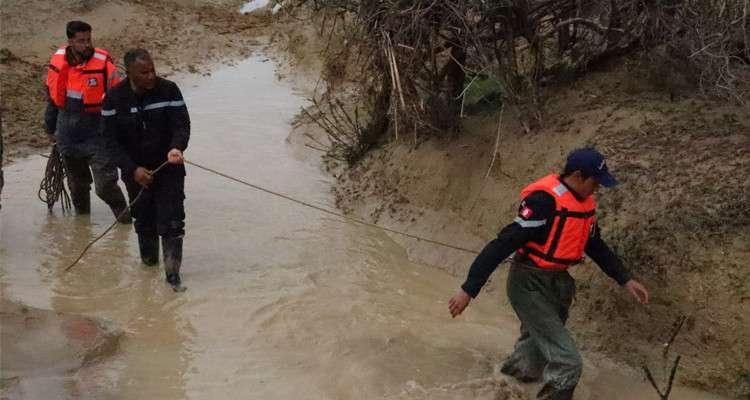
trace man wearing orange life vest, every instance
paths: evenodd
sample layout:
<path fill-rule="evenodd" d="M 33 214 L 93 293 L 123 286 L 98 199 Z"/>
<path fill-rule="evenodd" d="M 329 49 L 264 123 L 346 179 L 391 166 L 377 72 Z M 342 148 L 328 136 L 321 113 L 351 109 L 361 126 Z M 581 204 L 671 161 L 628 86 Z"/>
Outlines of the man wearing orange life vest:
<path fill-rule="evenodd" d="M 453 317 L 459 315 L 477 295 L 499 263 L 515 252 L 511 264 L 507 281 L 507 294 L 513 308 L 521 322 L 521 334 L 510 357 L 503 364 L 501 371 L 524 382 L 544 381 L 536 398 L 551 400 L 571 400 L 582 371 L 582 361 L 574 342 L 565 325 L 575 290 L 574 279 L 566 272 L 569 267 L 582 261 L 585 252 L 603 271 L 642 303 L 648 303 L 649 294 L 646 288 L 632 278 L 619 259 L 600 237 L 595 214 L 596 204 L 593 194 L 600 186 L 611 187 L 617 183 L 609 172 L 603 156 L 593 148 L 576 149 L 569 154 L 563 174 L 549 175 L 531 184 L 522 190 L 519 211 L 514 221 L 501 230 L 497 238 L 488 243 L 470 267 L 467 279 L 458 292 L 449 301 L 449 311 Z"/>
<path fill-rule="evenodd" d="M 118 176 L 117 168 L 113 162 L 108 159 L 104 142 L 99 132 L 101 119 L 101 107 L 105 91 L 122 80 L 108 53 L 101 49 L 92 47 L 91 38 L 91 25 L 80 21 L 70 21 L 66 27 L 68 45 L 60 48 L 54 53 L 48 66 L 47 78 L 48 102 L 45 114 L 45 128 L 52 142 L 56 142 L 66 168 L 68 182 L 74 207 L 78 214 L 90 214 L 90 187 L 93 179 L 96 193 L 111 209 L 120 222 L 129 223 L 131 219 L 126 209 L 127 205 L 121 189 L 117 184 Z"/>

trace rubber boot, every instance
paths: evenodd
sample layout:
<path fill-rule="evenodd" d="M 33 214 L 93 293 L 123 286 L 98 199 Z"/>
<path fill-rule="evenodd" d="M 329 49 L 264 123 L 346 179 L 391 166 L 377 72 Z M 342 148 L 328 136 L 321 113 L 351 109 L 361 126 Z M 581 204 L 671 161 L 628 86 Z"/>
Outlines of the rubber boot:
<path fill-rule="evenodd" d="M 171 237 L 173 238 L 162 237 L 162 242 L 166 280 L 172 287 L 175 292 L 181 292 L 187 289 L 181 285 L 180 271 L 182 258 L 182 251 L 183 239 L 180 237 Z"/>
<path fill-rule="evenodd" d="M 141 260 L 147 266 L 156 266 L 159 262 L 159 237 L 155 234 L 142 234 L 138 233 L 138 241 Z"/>
<path fill-rule="evenodd" d="M 71 198 L 76 214 L 81 215 L 86 215 L 90 214 L 90 208 L 91 200 L 90 191 L 86 191 L 76 192 L 71 191 Z"/>
<path fill-rule="evenodd" d="M 519 369 L 514 363 L 509 360 L 504 363 L 501 368 L 501 373 L 515 378 L 524 383 L 530 383 L 539 381 L 541 378 L 541 374 L 537 373 L 533 373 Z"/>
<path fill-rule="evenodd" d="M 127 205 L 123 203 L 124 204 L 118 204 L 110 207 L 114 215 L 119 223 L 124 224 L 132 224 L 132 219 L 130 211 L 127 207 Z"/>

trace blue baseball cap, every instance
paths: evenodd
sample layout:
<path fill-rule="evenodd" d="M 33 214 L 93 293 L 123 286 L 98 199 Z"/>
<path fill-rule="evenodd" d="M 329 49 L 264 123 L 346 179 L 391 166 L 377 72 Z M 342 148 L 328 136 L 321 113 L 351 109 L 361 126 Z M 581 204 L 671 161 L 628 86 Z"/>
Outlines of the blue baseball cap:
<path fill-rule="evenodd" d="M 571 173 L 577 170 L 581 170 L 584 175 L 592 177 L 600 184 L 605 187 L 612 187 L 616 185 L 617 181 L 609 172 L 603 155 L 593 148 L 580 148 L 572 151 L 568 156 L 564 172 Z"/>

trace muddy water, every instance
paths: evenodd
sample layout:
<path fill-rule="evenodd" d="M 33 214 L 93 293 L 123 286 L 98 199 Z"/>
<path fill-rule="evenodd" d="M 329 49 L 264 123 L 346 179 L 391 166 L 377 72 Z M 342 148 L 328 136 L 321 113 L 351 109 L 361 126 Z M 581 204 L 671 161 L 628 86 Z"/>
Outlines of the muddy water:
<path fill-rule="evenodd" d="M 33 157 L 7 167 L 0 233 L 0 286 L 3 297 L 59 312 L 84 314 L 110 319 L 126 331 L 118 352 L 109 358 L 59 376 L 30 375 L 19 382 L 20 398 L 151 399 L 245 399 L 504 398 L 495 392 L 535 392 L 533 384 L 519 389 L 498 374 L 496 366 L 511 349 L 519 326 L 500 292 L 485 293 L 458 321 L 449 319 L 445 302 L 459 284 L 457 279 L 408 261 L 403 250 L 381 232 L 346 224 L 193 168 L 188 168 L 186 209 L 188 214 L 183 276 L 188 292 L 176 295 L 163 284 L 163 271 L 141 267 L 131 227 L 119 227 L 99 243 L 69 274 L 62 271 L 84 245 L 111 222 L 109 212 L 101 202 L 95 200 L 90 218 L 49 213 L 34 198 L 44 159 Z M 329 177 L 320 171 L 315 156 L 306 156 L 287 141 L 290 120 L 304 101 L 290 84 L 276 80 L 273 64 L 253 57 L 233 67 L 225 67 L 208 77 L 178 77 L 193 119 L 193 135 L 186 158 L 250 181 L 330 208 Z M 575 399 L 655 399 L 653 391 L 637 378 L 587 362 L 584 381 Z M 708 394 L 678 389 L 675 399 L 719 399 Z"/>

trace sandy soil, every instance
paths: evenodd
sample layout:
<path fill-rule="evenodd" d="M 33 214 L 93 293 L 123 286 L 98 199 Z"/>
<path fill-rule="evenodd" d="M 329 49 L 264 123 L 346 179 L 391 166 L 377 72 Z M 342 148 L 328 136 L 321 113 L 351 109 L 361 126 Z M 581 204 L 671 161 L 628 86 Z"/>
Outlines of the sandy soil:
<path fill-rule="evenodd" d="M 478 250 L 515 216 L 519 190 L 532 180 L 559 169 L 566 153 L 573 148 L 593 143 L 610 157 L 610 167 L 623 183 L 616 189 L 600 193 L 600 219 L 606 239 L 623 257 L 629 268 L 653 291 L 652 305 L 640 307 L 592 264 L 574 269 L 579 289 L 570 324 L 584 350 L 600 352 L 639 368 L 646 361 L 655 366 L 679 316 L 688 318 L 672 349 L 683 356 L 678 379 L 683 383 L 747 400 L 750 396 L 750 272 L 746 264 L 750 251 L 750 182 L 743 172 L 750 170 L 750 120 L 744 108 L 689 97 L 674 101 L 639 85 L 632 76 L 616 67 L 608 71 L 596 73 L 568 87 L 553 88 L 543 128 L 527 135 L 509 112 L 497 136 L 497 116 L 473 117 L 464 120 L 465 131 L 456 139 L 412 138 L 389 142 L 351 169 L 337 169 L 338 184 L 335 191 L 339 207 L 367 219 L 414 234 Z M 410 257 L 456 274 L 459 284 L 474 256 L 401 237 L 392 237 L 408 246 Z M 497 139 L 500 147 L 494 165 L 485 179 Z M 490 284 L 489 290 L 505 290 Z"/>
<path fill-rule="evenodd" d="M 0 82 L 2 118 L 2 132 L 6 148 L 6 160 L 47 147 L 43 126 L 45 66 L 55 48 L 66 42 L 65 23 L 73 18 L 89 22 L 93 27 L 92 37 L 95 46 L 108 50 L 121 68 L 123 54 L 130 48 L 143 47 L 151 51 L 154 57 L 158 73 L 167 77 L 178 70 L 210 74 L 211 66 L 249 54 L 259 43 L 258 37 L 266 33 L 269 22 L 267 14 L 239 14 L 242 0 L 194 1 L 181 0 L 137 1 L 102 1 L 98 0 L 50 1 L 33 0 L 29 1 L 4 1 L 0 16 L 2 43 L 0 51 Z"/>

